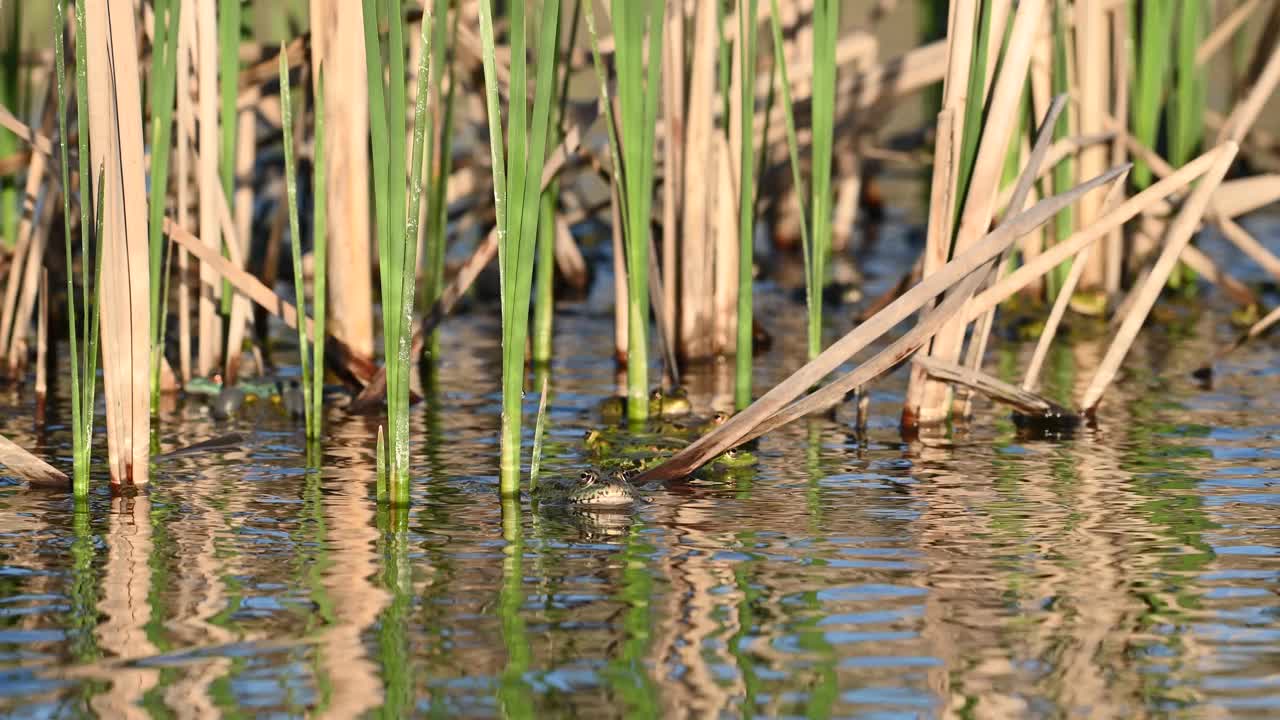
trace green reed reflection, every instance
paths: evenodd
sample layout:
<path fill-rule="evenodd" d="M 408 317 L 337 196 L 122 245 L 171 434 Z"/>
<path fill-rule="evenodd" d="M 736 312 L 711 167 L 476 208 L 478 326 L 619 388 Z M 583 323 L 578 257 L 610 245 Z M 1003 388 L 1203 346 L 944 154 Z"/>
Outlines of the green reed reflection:
<path fill-rule="evenodd" d="M 510 718 L 535 718 L 533 689 L 525 678 L 531 666 L 531 650 L 525 622 L 521 612 L 524 601 L 523 576 L 523 556 L 524 546 L 521 505 L 518 497 L 502 496 L 502 530 L 505 543 L 502 570 L 502 584 L 499 589 L 498 608 L 502 636 L 507 655 L 507 662 L 498 680 L 497 694 L 502 716 Z"/>
<path fill-rule="evenodd" d="M 654 593 L 653 580 L 648 569 L 649 560 L 655 549 L 642 538 L 643 524 L 635 523 L 628 530 L 621 555 L 622 573 L 619 591 L 615 598 L 626 605 L 622 618 L 624 636 L 620 648 L 602 672 L 617 701 L 624 704 L 628 717 L 657 717 L 659 713 L 658 689 L 645 660 L 649 653 L 653 617 L 651 602 Z"/>
<path fill-rule="evenodd" d="M 379 616 L 377 635 L 377 641 L 385 691 L 383 704 L 378 715 L 385 718 L 406 718 L 413 712 L 413 655 L 409 649 L 408 635 L 409 615 L 412 608 L 412 587 L 408 554 L 407 507 L 390 507 L 380 503 L 378 514 L 383 564 L 382 584 L 392 599 Z"/>

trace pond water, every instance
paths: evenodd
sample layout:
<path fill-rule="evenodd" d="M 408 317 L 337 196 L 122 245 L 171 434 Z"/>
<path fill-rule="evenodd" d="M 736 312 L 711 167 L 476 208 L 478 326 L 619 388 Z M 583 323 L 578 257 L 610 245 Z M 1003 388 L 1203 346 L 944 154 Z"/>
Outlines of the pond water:
<path fill-rule="evenodd" d="M 300 432 L 279 418 L 261 419 L 244 447 L 159 462 L 146 493 L 113 499 L 99 477 L 87 506 L 0 480 L 0 713 L 16 717 L 298 715 L 615 716 L 1005 717 L 1274 716 L 1280 713 L 1280 490 L 1280 338 L 1263 339 L 1219 363 L 1212 388 L 1189 374 L 1234 333 L 1226 308 L 1214 302 L 1166 303 L 1134 349 L 1094 428 L 1054 441 L 1019 436 L 1006 411 L 977 398 L 974 420 L 943 440 L 905 443 L 896 429 L 906 375 L 902 369 L 871 388 L 867 433 L 855 432 L 848 412 L 798 423 L 760 441 L 757 467 L 658 491 L 633 515 L 594 517 L 500 505 L 495 493 L 500 363 L 495 312 L 483 307 L 445 324 L 442 357 L 426 403 L 415 407 L 413 504 L 406 513 L 379 512 L 373 497 L 373 420 L 330 415 L 321 471 L 306 471 Z M 609 309 L 567 302 L 558 314 L 545 472 L 573 475 L 588 462 L 583 431 L 598 424 L 596 403 L 616 389 Z M 1063 400 L 1080 395 L 1106 347 L 1106 328 L 1081 321 L 1046 364 L 1045 392 Z M 802 362 L 802 311 L 782 291 L 765 289 L 760 310 L 778 339 L 758 364 L 758 392 Z M 3 390 L 3 434 L 70 466 L 64 403 L 57 402 L 44 429 L 32 426 L 32 400 L 24 385 Z M 216 424 L 195 400 L 164 409 L 157 442 L 165 450 L 255 425 L 245 420 Z M 1030 341 L 994 342 L 987 368 L 1016 382 L 1031 353 Z M 711 366 L 689 377 L 698 409 L 727 402 L 728 370 Z M 885 285 L 902 242 L 883 237 L 884 251 L 866 265 Z M 853 324 L 851 309 L 833 308 L 832 338 Z"/>

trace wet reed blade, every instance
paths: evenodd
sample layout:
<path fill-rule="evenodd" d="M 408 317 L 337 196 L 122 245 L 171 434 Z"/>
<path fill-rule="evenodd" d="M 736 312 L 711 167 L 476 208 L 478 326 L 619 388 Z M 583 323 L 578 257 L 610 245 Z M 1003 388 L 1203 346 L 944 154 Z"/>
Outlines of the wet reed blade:
<path fill-rule="evenodd" d="M 544 365 L 550 362 L 552 355 L 552 345 L 554 310 L 554 275 L 555 211 L 558 194 L 558 183 L 553 183 L 551 188 L 541 194 L 535 268 L 535 286 L 536 297 L 534 302 L 533 333 L 531 344 L 531 357 L 535 364 Z"/>
<path fill-rule="evenodd" d="M 173 0 L 157 0 L 154 7 L 155 31 L 151 75 L 151 110 L 152 116 L 149 214 L 148 218 L 151 295 L 150 300 L 151 316 L 150 336 L 152 348 L 151 373 L 151 407 L 154 414 L 159 402 L 161 370 L 165 344 L 165 315 L 163 307 L 167 298 L 161 291 L 168 288 L 167 275 L 162 277 L 165 248 L 163 226 L 167 197 L 177 71 L 176 61 L 182 2 Z"/>
<path fill-rule="evenodd" d="M 505 139 L 500 108 L 491 0 L 480 2 L 480 26 L 497 223 L 498 254 L 501 274 L 503 377 L 503 402 L 499 477 L 501 495 L 512 498 L 519 492 L 523 388 L 534 257 L 537 241 L 541 186 L 550 121 L 560 10 L 559 0 L 544 2 L 537 37 L 534 100 L 531 112 L 521 88 L 527 87 L 526 8 L 518 2 L 510 6 L 511 49 L 510 100 Z"/>
<path fill-rule="evenodd" d="M 742 79 L 740 102 L 741 106 L 740 155 L 738 180 L 739 194 L 737 320 L 735 359 L 735 407 L 740 410 L 750 404 L 752 395 L 753 356 L 753 278 L 755 225 L 754 220 L 756 181 L 756 152 L 754 147 L 755 89 L 755 76 L 758 21 L 758 0 L 747 0 L 739 3 L 739 36 L 738 45 Z"/>
<path fill-rule="evenodd" d="M 64 489 L 71 483 L 65 474 L 7 438 L 0 436 L 0 462 L 14 474 L 35 486 L 57 489 Z"/>
<path fill-rule="evenodd" d="M 291 83 L 287 58 L 282 46 L 279 56 L 280 90 L 285 171 L 286 201 L 290 233 L 290 250 L 294 280 L 295 299 L 297 311 L 300 317 L 306 317 L 306 293 L 301 250 L 302 240 L 297 202 L 297 176 L 294 145 L 294 119 Z M 306 323 L 300 322 L 296 324 L 299 348 L 299 363 L 304 402 L 304 411 L 306 435 L 310 440 L 318 436 L 314 426 L 316 419 L 313 415 L 311 363 Z M 229 286 L 229 282 L 224 277 L 223 284 Z"/>
<path fill-rule="evenodd" d="M 148 481 L 150 432 L 149 393 L 149 263 L 147 243 L 147 199 L 144 173 L 144 140 L 140 110 L 142 106 L 136 28 L 132 1 L 108 0 L 87 5 L 87 51 L 90 141 L 94 159 L 102 170 L 96 180 L 105 200 L 98 218 L 103 230 L 99 272 L 113 279 L 100 289 L 104 383 L 107 406 L 108 444 L 112 481 L 117 484 L 130 481 L 139 486 Z"/>

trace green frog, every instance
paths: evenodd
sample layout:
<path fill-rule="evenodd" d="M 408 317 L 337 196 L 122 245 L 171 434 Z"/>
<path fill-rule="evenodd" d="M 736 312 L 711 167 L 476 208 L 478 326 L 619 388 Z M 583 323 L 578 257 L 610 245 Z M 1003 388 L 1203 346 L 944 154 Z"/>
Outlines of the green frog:
<path fill-rule="evenodd" d="M 296 380 L 284 381 L 241 381 L 234 385 L 225 385 L 219 374 L 211 378 L 197 377 L 188 382 L 184 388 L 188 395 L 207 397 L 211 413 L 215 419 L 224 420 L 236 416 L 246 403 L 262 400 L 281 406 L 290 417 L 299 418 L 305 415 L 305 398 L 300 384 Z"/>
<path fill-rule="evenodd" d="M 616 471 L 603 475 L 597 470 L 584 470 L 575 481 L 552 481 L 540 485 L 531 493 L 539 502 L 554 505 L 562 505 L 585 510 L 617 510 L 629 508 L 645 501 L 631 484 L 626 472 Z"/>

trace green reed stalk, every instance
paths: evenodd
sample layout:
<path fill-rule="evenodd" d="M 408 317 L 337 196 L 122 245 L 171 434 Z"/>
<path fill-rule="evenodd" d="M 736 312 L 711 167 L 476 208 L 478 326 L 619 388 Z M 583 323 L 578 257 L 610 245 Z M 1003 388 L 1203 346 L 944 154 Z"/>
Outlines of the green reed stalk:
<path fill-rule="evenodd" d="M 1130 26 L 1135 34 L 1134 43 L 1139 59 L 1131 66 L 1137 69 L 1132 88 L 1133 97 L 1130 103 L 1132 132 L 1136 139 L 1148 148 L 1155 148 L 1159 129 L 1162 101 L 1170 66 L 1169 38 L 1173 35 L 1173 2 L 1143 2 L 1130 4 L 1130 13 L 1140 13 L 1140 18 L 1131 17 Z M 1143 189 L 1152 182 L 1152 169 L 1140 158 L 1134 158 L 1133 180 L 1136 188 Z"/>
<path fill-rule="evenodd" d="M 752 397 L 753 347 L 753 276 L 755 180 L 755 152 L 753 147 L 755 107 L 755 73 L 757 45 L 757 18 L 758 0 L 747 0 L 739 5 L 739 46 L 741 67 L 742 139 L 739 182 L 739 227 L 738 320 L 735 363 L 735 407 L 740 410 L 750 404 Z"/>
<path fill-rule="evenodd" d="M 87 495 L 96 388 L 102 252 L 103 236 L 101 228 L 104 182 L 98 183 L 96 213 L 85 199 L 90 190 L 88 116 L 85 17 L 82 3 L 76 5 L 76 58 L 81 196 L 81 291 L 79 299 L 84 314 L 81 322 L 77 322 L 70 217 L 70 174 L 66 116 L 65 55 L 62 32 L 65 25 L 65 1 L 56 0 L 54 22 L 55 69 L 58 100 L 59 137 L 65 221 L 64 230 L 68 291 L 68 313 L 72 393 L 73 494 L 81 499 Z M 97 269 L 91 291 L 88 265 L 95 262 Z M 91 227 L 97 242 L 97 255 L 90 253 Z"/>
<path fill-rule="evenodd" d="M 446 56 L 447 27 L 449 0 L 434 0 L 432 32 L 432 50 L 431 67 L 444 69 L 448 77 L 449 85 L 444 100 L 442 127 L 439 131 L 438 144 L 431 140 L 436 136 L 428 130 L 427 167 L 432 174 L 427 200 L 425 243 L 424 291 L 421 300 L 424 307 L 428 308 L 437 301 L 443 292 L 447 233 L 447 181 L 451 168 L 452 133 L 454 117 L 454 96 L 456 84 L 451 56 Z M 434 327 L 427 343 L 430 358 L 437 356 L 438 334 Z M 460 13 L 454 13 L 455 34 Z"/>
<path fill-rule="evenodd" d="M 810 280 L 810 259 L 814 253 L 812 240 L 810 236 L 805 187 L 801 172 L 798 141 L 795 125 L 794 102 L 789 77 L 780 22 L 778 0 L 771 0 L 770 24 L 774 51 L 775 73 L 781 78 L 782 104 L 784 114 L 789 157 L 796 197 L 801 207 L 799 215 L 801 238 L 801 244 L 806 272 L 806 305 L 810 319 L 821 310 L 821 305 L 815 305 L 815 295 L 820 295 L 820 289 L 815 289 Z"/>
<path fill-rule="evenodd" d="M 984 127 L 983 119 L 985 106 L 986 72 L 991 46 L 991 26 L 992 0 L 981 0 L 980 5 L 976 39 L 973 45 L 967 84 L 967 97 L 962 128 L 960 156 L 953 221 L 953 232 L 958 229 L 979 146 Z M 999 51 L 999 44 L 994 47 Z"/>
<path fill-rule="evenodd" d="M 316 437 L 311 401 L 312 388 L 306 317 L 306 296 L 301 255 L 302 240 L 297 203 L 297 178 L 293 132 L 294 121 L 291 85 L 287 55 L 282 44 L 279 55 L 279 73 L 286 186 L 286 194 L 297 319 L 296 325 L 299 347 L 299 360 L 304 400 L 304 411 L 306 434 L 308 438 Z"/>
<path fill-rule="evenodd" d="M 61 175 L 65 221 L 64 225 L 67 289 L 67 311 L 69 326 L 70 361 L 72 394 L 71 400 L 73 455 L 73 491 L 78 498 L 87 494 L 91 436 L 85 434 L 85 430 L 93 426 L 83 424 L 82 417 L 86 409 L 82 407 L 82 378 L 78 337 L 80 333 L 76 319 L 76 295 L 74 285 L 74 263 L 71 234 L 71 193 L 66 114 L 65 57 L 63 30 L 65 26 L 65 0 L 55 0 L 55 8 L 53 28 Z M 88 247 L 83 235 L 85 229 L 82 225 L 82 247 Z M 89 263 L 88 255 L 84 255 L 83 262 Z M 92 406 L 87 411 L 92 417 Z"/>
<path fill-rule="evenodd" d="M 0 103 L 18 113 L 21 107 L 21 87 L 22 75 L 19 71 L 22 50 L 23 2 L 11 3 L 11 23 L 8 34 L 4 39 L 4 48 L 0 53 L 0 65 L 7 70 L 0 74 Z M 6 246 L 11 249 L 16 241 L 20 213 L 18 180 L 16 176 L 0 178 L 0 220 L 3 224 L 0 228 Z M 6 129 L 0 127 L 0 157 L 8 157 L 18 150 L 18 137 Z M 0 4 L 0 13 L 6 12 Z"/>
<path fill-rule="evenodd" d="M 163 226 L 167 195 L 176 85 L 176 57 L 178 42 L 178 32 L 182 3 L 171 0 L 157 0 L 154 7 L 155 25 L 155 50 L 152 57 L 151 100 L 152 124 L 152 149 L 149 206 L 150 299 L 151 315 L 150 335 L 152 342 L 151 373 L 151 399 L 152 413 L 159 407 L 160 375 L 165 342 L 164 292 L 167 287 L 167 274 L 162 266 L 166 243 Z"/>
<path fill-rule="evenodd" d="M 614 181 L 619 185 L 627 274 L 628 306 L 628 418 L 635 423 L 648 417 L 649 252 L 650 240 L 650 215 L 653 191 L 656 124 L 659 92 L 661 85 L 660 62 L 664 24 L 662 3 L 654 0 L 612 0 L 612 15 L 616 48 L 615 57 L 620 113 L 615 113 L 608 91 L 595 28 L 593 5 L 588 4 L 586 16 L 592 43 L 593 58 L 605 102 L 614 166 Z M 646 68 L 645 56 L 651 59 Z"/>
<path fill-rule="evenodd" d="M 377 227 L 385 361 L 387 369 L 387 395 L 390 449 L 386 468 L 391 502 L 406 506 L 409 499 L 409 381 L 413 303 L 425 131 L 424 117 L 429 94 L 431 45 L 430 16 L 424 17 L 421 28 L 423 46 L 418 71 L 418 93 L 414 112 L 412 174 L 406 166 L 406 114 L 404 21 L 401 0 L 363 0 L 363 16 L 367 57 L 376 217 Z M 385 46 L 378 29 L 381 18 L 388 19 L 390 28 Z M 390 81 L 384 83 L 382 55 L 386 54 Z M 409 182 L 408 200 L 403 188 L 407 177 Z"/>
<path fill-rule="evenodd" d="M 1188 162 L 1199 150 L 1204 136 L 1203 111 L 1205 104 L 1205 86 L 1204 71 L 1196 62 L 1197 51 L 1204 38 L 1204 19 L 1205 7 L 1200 0 L 1182 0 L 1178 8 L 1178 28 L 1175 46 L 1176 62 L 1173 93 L 1166 115 L 1168 131 L 1169 161 L 1176 168 Z M 1196 273 L 1180 261 L 1166 284 L 1171 288 L 1194 287 Z"/>
<path fill-rule="evenodd" d="M 552 348 L 554 309 L 554 275 L 555 211 L 558 194 L 558 183 L 554 182 L 541 195 L 535 269 L 535 297 L 531 349 L 532 361 L 537 364 L 549 363 L 552 356 Z"/>
<path fill-rule="evenodd" d="M 314 110 L 314 142 L 313 183 L 314 192 L 313 219 L 313 251 L 314 255 L 313 282 L 313 301 L 314 305 L 312 339 L 313 354 L 312 383 L 307 409 L 309 438 L 314 441 L 320 439 L 323 433 L 323 408 L 325 367 L 325 343 L 327 328 L 327 206 L 327 171 L 325 149 L 325 109 L 324 105 L 325 81 L 324 70 L 322 66 L 318 71 Z"/>
<path fill-rule="evenodd" d="M 812 206 L 813 251 L 809 259 L 809 283 L 816 290 L 812 293 L 813 303 L 810 309 L 808 338 L 810 359 L 816 358 L 822 349 L 822 289 L 825 283 L 827 261 L 830 251 L 832 232 L 832 161 L 834 133 L 836 67 L 835 62 L 835 49 L 838 36 L 840 0 L 816 0 L 813 13 L 814 30 L 812 100 L 813 151 L 812 156 Z"/>
<path fill-rule="evenodd" d="M 480 7 L 480 27 L 493 172 L 501 280 L 503 340 L 503 401 L 500 470 L 500 493 L 505 497 L 514 497 L 519 491 L 524 363 L 541 192 L 541 182 L 551 119 L 555 59 L 560 13 L 560 0 L 547 0 L 542 6 L 538 37 L 534 101 L 531 115 L 524 96 L 527 83 L 526 34 L 528 30 L 524 3 L 512 3 L 509 7 L 511 64 L 510 97 L 505 150 L 496 76 L 496 53 L 491 0 L 482 0 Z"/>
<path fill-rule="evenodd" d="M 219 176 L 227 202 L 234 207 L 236 150 L 238 126 L 237 115 L 240 31 L 241 25 L 241 0 L 219 0 L 217 23 L 219 67 L 220 119 Z M 233 291 L 229 280 L 223 278 L 220 311 L 223 316 L 230 316 L 233 295 Z M 224 256 L 229 256 L 224 247 Z"/>
<path fill-rule="evenodd" d="M 1055 0 L 1052 12 L 1053 29 L 1052 44 L 1053 61 L 1051 72 L 1051 90 L 1054 97 L 1071 92 L 1067 69 L 1069 56 L 1067 49 L 1068 36 L 1062 0 Z M 1053 193 L 1065 192 L 1075 185 L 1075 166 L 1072 157 L 1066 157 L 1053 168 L 1052 175 Z M 1055 300 L 1070 271 L 1072 260 L 1067 260 L 1055 267 L 1046 277 L 1046 294 L 1049 301 Z M 1053 221 L 1055 243 L 1065 239 L 1073 233 L 1075 226 L 1074 207 L 1068 206 L 1056 215 Z M 1053 139 L 1057 141 L 1067 139 L 1070 135 L 1070 116 L 1073 108 L 1069 104 L 1064 109 L 1053 129 Z"/>

